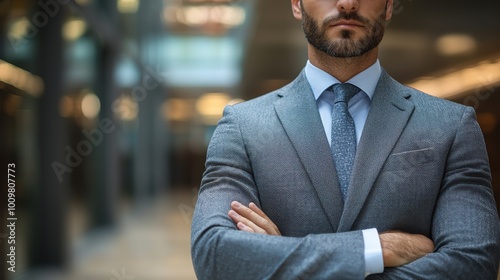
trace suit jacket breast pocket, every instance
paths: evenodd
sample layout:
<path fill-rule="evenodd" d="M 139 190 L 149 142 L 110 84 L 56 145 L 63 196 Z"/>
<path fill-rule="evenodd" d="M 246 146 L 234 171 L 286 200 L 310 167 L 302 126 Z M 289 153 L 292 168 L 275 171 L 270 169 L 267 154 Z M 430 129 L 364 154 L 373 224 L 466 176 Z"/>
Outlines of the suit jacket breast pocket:
<path fill-rule="evenodd" d="M 400 152 L 392 154 L 388 157 L 383 170 L 387 171 L 408 170 L 420 167 L 423 165 L 433 162 L 435 160 L 436 152 L 434 148 L 430 147 L 431 148 L 426 148 L 415 150 Z"/>

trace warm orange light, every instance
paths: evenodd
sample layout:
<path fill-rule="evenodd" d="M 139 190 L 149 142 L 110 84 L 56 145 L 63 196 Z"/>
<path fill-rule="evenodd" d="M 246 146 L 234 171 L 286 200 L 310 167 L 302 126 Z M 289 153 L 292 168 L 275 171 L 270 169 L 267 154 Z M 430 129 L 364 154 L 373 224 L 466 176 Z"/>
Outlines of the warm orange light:
<path fill-rule="evenodd" d="M 190 120 L 193 116 L 193 100 L 189 99 L 179 98 L 172 98 L 168 100 L 163 104 L 163 110 L 165 119 L 169 121 L 173 121 L 182 122 Z"/>
<path fill-rule="evenodd" d="M 138 115 L 139 109 L 138 103 L 131 97 L 127 95 L 123 95 L 115 101 L 112 106 L 113 106 L 113 110 L 114 112 L 120 120 L 125 121 L 132 121 L 136 119 Z"/>
<path fill-rule="evenodd" d="M 203 117 L 203 122 L 207 124 L 215 124 L 219 120 L 222 115 L 224 107 L 231 101 L 231 97 L 225 93 L 206 93 L 197 100 L 196 105 L 196 109 L 199 114 Z"/>
<path fill-rule="evenodd" d="M 117 4 L 117 8 L 120 13 L 136 13 L 139 7 L 139 0 L 118 0 Z"/>
<path fill-rule="evenodd" d="M 99 99 L 94 93 L 90 92 L 86 92 L 81 101 L 81 111 L 84 117 L 88 119 L 92 119 L 96 118 L 99 114 L 100 110 L 100 101 Z"/>
<path fill-rule="evenodd" d="M 44 84 L 41 78 L 30 73 L 7 62 L 0 60 L 0 81 L 13 86 L 35 97 L 39 96 L 43 93 Z"/>
<path fill-rule="evenodd" d="M 462 95 L 477 89 L 491 87 L 500 84 L 500 59 L 492 61 L 484 61 L 466 68 L 460 69 L 438 77 L 431 77 L 421 78 L 416 81 L 407 85 L 432 95 L 443 98 L 451 98 Z"/>
<path fill-rule="evenodd" d="M 466 54 L 474 52 L 477 48 L 477 43 L 475 39 L 469 35 L 463 34 L 448 34 L 439 38 L 436 42 L 436 47 L 439 53 L 446 56 L 450 56 Z"/>
<path fill-rule="evenodd" d="M 218 5 L 207 5 L 181 6 L 169 5 L 165 7 L 163 14 L 165 21 L 171 24 L 174 23 L 180 23 L 191 26 L 200 26 L 212 24 L 219 24 L 228 27 L 236 27 L 242 25 L 247 17 L 244 8 L 238 6 Z"/>
<path fill-rule="evenodd" d="M 62 117 L 66 118 L 73 117 L 75 114 L 75 102 L 73 97 L 66 95 L 65 95 L 61 97 L 59 104 L 59 112 Z"/>
<path fill-rule="evenodd" d="M 72 41 L 76 40 L 82 36 L 85 32 L 87 28 L 86 22 L 84 20 L 80 19 L 70 19 L 64 24 L 63 29 L 63 37 L 68 41 Z"/>

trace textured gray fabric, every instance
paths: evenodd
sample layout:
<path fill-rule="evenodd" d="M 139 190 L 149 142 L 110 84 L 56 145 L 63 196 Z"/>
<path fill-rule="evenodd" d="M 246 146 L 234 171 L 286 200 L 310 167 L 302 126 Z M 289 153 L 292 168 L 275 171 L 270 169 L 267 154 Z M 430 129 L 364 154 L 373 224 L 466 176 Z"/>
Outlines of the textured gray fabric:
<path fill-rule="evenodd" d="M 332 110 L 331 145 L 332 154 L 337 172 L 343 200 L 345 201 L 352 168 L 356 152 L 356 133 L 354 121 L 348 110 L 348 102 L 353 97 L 361 90 L 354 85 L 347 83 L 342 84 L 336 84 L 332 86 L 333 108 Z"/>
<path fill-rule="evenodd" d="M 331 152 L 309 84 L 302 72 L 296 80 L 283 88 L 250 101 L 227 107 L 209 145 L 206 166 L 192 223 L 192 259 L 198 279 L 363 279 L 364 266 L 362 229 L 376 227 L 379 231 L 396 230 L 422 234 L 432 238 L 436 246 L 435 252 L 405 266 L 387 270 L 382 274 L 370 276 L 371 279 L 496 279 L 500 252 L 500 224 L 492 193 L 490 172 L 484 143 L 473 109 L 427 95 L 399 84 L 383 72 L 373 96 L 371 107 L 357 150 L 346 200 L 343 203 Z M 227 215 L 233 199 L 244 203 L 255 202 L 276 224 L 284 236 L 270 236 L 240 232 Z"/>

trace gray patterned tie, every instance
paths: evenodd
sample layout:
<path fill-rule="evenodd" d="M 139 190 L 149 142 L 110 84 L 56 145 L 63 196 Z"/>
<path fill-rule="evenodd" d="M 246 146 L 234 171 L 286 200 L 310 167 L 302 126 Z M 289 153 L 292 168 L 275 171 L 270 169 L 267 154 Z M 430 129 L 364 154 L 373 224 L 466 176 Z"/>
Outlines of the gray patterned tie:
<path fill-rule="evenodd" d="M 332 113 L 331 148 L 334 161 L 338 176 L 343 199 L 345 201 L 353 164 L 356 152 L 357 141 L 356 140 L 356 134 L 354 122 L 348 110 L 348 101 L 360 91 L 360 89 L 352 84 L 345 83 L 343 84 L 337 84 L 333 85 L 332 90 L 334 94 L 334 101 Z"/>

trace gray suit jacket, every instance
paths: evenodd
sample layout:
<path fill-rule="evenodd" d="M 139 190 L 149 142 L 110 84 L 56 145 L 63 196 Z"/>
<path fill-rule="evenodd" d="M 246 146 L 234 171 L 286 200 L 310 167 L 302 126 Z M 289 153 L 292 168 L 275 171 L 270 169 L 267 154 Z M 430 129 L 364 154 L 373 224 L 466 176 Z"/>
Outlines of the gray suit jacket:
<path fill-rule="evenodd" d="M 399 84 L 383 72 L 375 92 L 369 114 L 359 144 L 345 206 L 342 200 L 330 149 L 309 84 L 303 71 L 297 79 L 287 86 L 250 101 L 227 107 L 209 145 L 205 171 L 192 223 L 192 257 L 198 279 L 364 279 L 364 246 L 361 230 L 375 227 L 379 231 L 396 230 L 427 235 L 436 245 L 435 252 L 402 267 L 391 269 L 369 278 L 396 279 L 496 279 L 500 254 L 500 225 L 492 192 L 489 165 L 484 143 L 473 109 L 433 97 Z M 232 200 L 244 203 L 255 202 L 278 226 L 283 236 L 269 236 L 238 231 L 227 215 Z"/>

